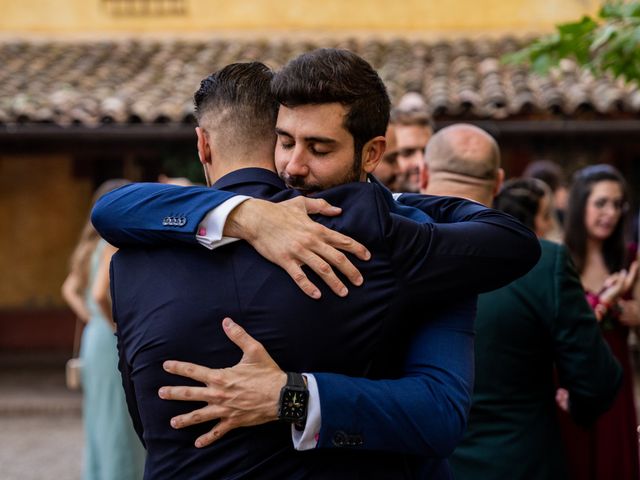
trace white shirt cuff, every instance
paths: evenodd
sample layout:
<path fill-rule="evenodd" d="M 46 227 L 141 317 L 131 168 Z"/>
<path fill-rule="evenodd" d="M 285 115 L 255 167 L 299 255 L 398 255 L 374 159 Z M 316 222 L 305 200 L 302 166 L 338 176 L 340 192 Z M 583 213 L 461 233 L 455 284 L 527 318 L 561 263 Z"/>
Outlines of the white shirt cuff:
<path fill-rule="evenodd" d="M 223 237 L 223 231 L 227 218 L 231 211 L 241 203 L 251 198 L 250 196 L 237 195 L 227 200 L 208 212 L 198 226 L 196 237 L 197 241 L 205 247 L 211 250 L 221 246 L 239 240 L 235 237 Z"/>
<path fill-rule="evenodd" d="M 314 375 L 303 373 L 307 379 L 307 383 L 309 394 L 307 414 L 307 418 L 304 431 L 297 430 L 292 424 L 292 438 L 295 449 L 300 451 L 313 449 L 317 446 L 319 434 L 321 427 L 321 414 L 319 394 L 317 385 Z"/>

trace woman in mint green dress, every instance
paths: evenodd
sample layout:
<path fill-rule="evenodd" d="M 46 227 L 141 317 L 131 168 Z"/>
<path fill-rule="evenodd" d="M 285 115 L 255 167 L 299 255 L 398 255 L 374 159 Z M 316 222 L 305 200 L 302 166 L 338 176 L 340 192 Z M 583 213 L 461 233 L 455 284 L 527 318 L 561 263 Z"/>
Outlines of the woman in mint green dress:
<path fill-rule="evenodd" d="M 134 430 L 128 413 L 119 372 L 117 368 L 118 359 L 113 323 L 95 299 L 105 295 L 108 290 L 108 264 L 114 249 L 98 236 L 89 222 L 84 230 L 71 260 L 71 271 L 63 286 L 63 295 L 72 309 L 86 324 L 82 337 L 80 352 L 82 363 L 82 382 L 84 397 L 83 415 L 85 439 L 85 449 L 83 463 L 83 480 L 138 480 L 142 478 L 144 465 L 144 450 Z M 108 181 L 97 192 L 95 198 L 125 183 L 122 181 Z"/>

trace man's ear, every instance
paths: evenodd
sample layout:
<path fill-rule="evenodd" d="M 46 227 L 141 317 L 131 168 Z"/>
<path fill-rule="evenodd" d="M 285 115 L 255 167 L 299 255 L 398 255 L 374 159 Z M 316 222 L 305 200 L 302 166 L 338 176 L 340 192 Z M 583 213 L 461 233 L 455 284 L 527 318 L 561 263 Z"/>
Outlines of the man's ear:
<path fill-rule="evenodd" d="M 420 171 L 419 169 L 420 177 L 419 179 L 420 183 L 420 191 L 421 193 L 425 193 L 428 186 L 429 180 L 429 169 L 428 164 L 424 161 L 422 161 L 420 165 Z"/>
<path fill-rule="evenodd" d="M 211 164 L 212 159 L 211 150 L 208 138 L 206 132 L 201 127 L 196 127 L 195 129 L 197 137 L 197 147 L 199 159 L 202 165 Z"/>
<path fill-rule="evenodd" d="M 384 136 L 377 136 L 367 142 L 364 146 L 362 152 L 362 171 L 365 173 L 372 173 L 380 162 L 386 148 L 386 140 Z"/>
<path fill-rule="evenodd" d="M 494 187 L 493 196 L 495 197 L 502 187 L 503 183 L 504 183 L 505 173 L 503 169 L 499 168 L 497 172 L 496 181 Z"/>

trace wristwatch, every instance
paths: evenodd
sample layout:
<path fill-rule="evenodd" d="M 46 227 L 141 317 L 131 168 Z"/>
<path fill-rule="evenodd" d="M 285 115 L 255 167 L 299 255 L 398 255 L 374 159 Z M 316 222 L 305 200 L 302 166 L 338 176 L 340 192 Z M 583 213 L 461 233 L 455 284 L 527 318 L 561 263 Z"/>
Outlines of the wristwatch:
<path fill-rule="evenodd" d="M 287 382 L 281 390 L 279 402 L 278 417 L 280 420 L 295 424 L 297 428 L 303 427 L 306 421 L 309 393 L 302 374 L 291 372 L 287 372 Z"/>

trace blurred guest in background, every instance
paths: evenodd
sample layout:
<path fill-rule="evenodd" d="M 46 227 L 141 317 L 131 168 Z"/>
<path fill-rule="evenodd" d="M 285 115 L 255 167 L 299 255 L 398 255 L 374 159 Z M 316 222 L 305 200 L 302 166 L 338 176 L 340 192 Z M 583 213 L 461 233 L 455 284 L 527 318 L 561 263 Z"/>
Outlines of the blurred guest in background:
<path fill-rule="evenodd" d="M 421 189 L 423 193 L 434 195 L 442 195 L 455 196 L 470 199 L 488 206 L 492 204 L 493 199 L 504 181 L 504 172 L 500 165 L 500 150 L 493 137 L 481 129 L 472 125 L 460 123 L 446 127 L 433 136 L 427 147 L 423 165 L 421 169 Z"/>
<path fill-rule="evenodd" d="M 84 394 L 83 416 L 85 439 L 85 449 L 83 463 L 83 480 L 138 480 L 142 478 L 144 462 L 144 450 L 134 431 L 127 409 L 121 380 L 117 367 L 116 339 L 109 309 L 105 307 L 108 294 L 108 272 L 110 259 L 115 249 L 101 239 L 88 220 L 71 258 L 70 272 L 62 287 L 62 294 L 71 309 L 86 325 L 83 332 L 80 350 L 82 362 L 82 382 Z M 130 182 L 123 180 L 110 180 L 101 185 L 94 195 L 94 202 L 105 193 Z M 102 308 L 96 298 L 101 300 Z"/>
<path fill-rule="evenodd" d="M 568 191 L 564 171 L 560 165 L 550 160 L 538 160 L 528 164 L 522 176 L 526 178 L 537 178 L 543 181 L 551 188 L 554 198 L 554 204 L 560 215 L 560 221 L 563 222 L 568 200 Z"/>
<path fill-rule="evenodd" d="M 395 128 L 398 155 L 397 159 L 399 168 L 398 183 L 398 191 L 405 192 L 418 192 L 420 188 L 420 171 L 422 167 L 425 148 L 434 131 L 433 123 L 426 105 L 418 106 L 410 102 L 411 108 L 405 108 L 397 107 L 392 110 L 390 122 Z"/>
<path fill-rule="evenodd" d="M 601 333 L 624 369 L 622 388 L 610 411 L 606 413 L 589 429 L 576 427 L 563 416 L 565 441 L 569 452 L 570 467 L 573 478 L 586 479 L 639 479 L 637 422 L 634 400 L 634 392 L 628 342 L 629 328 L 640 324 L 640 314 L 637 300 L 631 299 L 630 295 L 637 277 L 637 263 L 634 259 L 635 251 L 630 256 L 625 239 L 625 220 L 628 204 L 626 184 L 620 173 L 610 165 L 601 164 L 587 167 L 576 172 L 570 191 L 565 228 L 565 241 L 579 272 L 588 300 L 600 321 Z M 617 298 L 604 298 L 603 293 L 613 285 L 620 285 Z M 570 393 L 569 401 L 574 402 Z"/>
<path fill-rule="evenodd" d="M 546 479 L 565 478 L 566 471 L 555 408 L 554 363 L 566 387 L 573 393 L 572 414 L 580 421 L 589 421 L 609 406 L 620 383 L 621 371 L 599 333 L 597 323 L 586 301 L 577 275 L 565 247 L 541 239 L 542 256 L 537 265 L 526 275 L 499 290 L 480 295 L 476 323 L 475 369 L 476 373 L 473 398 L 467 430 L 450 460 L 456 479 Z M 424 193 L 440 195 L 456 195 L 489 205 L 503 180 L 498 144 L 489 134 L 472 125 L 456 124 L 438 131 L 429 142 L 425 158 Z M 496 201 L 498 207 L 513 215 L 542 237 L 550 227 L 549 215 L 550 191 L 543 182 L 531 179 L 507 181 Z"/>
<path fill-rule="evenodd" d="M 530 163 L 526 168 L 523 174 L 524 178 L 536 178 L 541 180 L 547 184 L 552 192 L 553 198 L 554 214 L 553 219 L 554 223 L 553 227 L 545 237 L 547 239 L 558 242 L 563 242 L 563 231 L 562 227 L 564 220 L 567 203 L 568 195 L 564 172 L 558 164 L 549 160 L 539 160 Z"/>
<path fill-rule="evenodd" d="M 541 239 L 542 258 L 529 273 L 501 289 L 479 296 L 476 323 L 475 367 L 476 373 L 472 404 L 466 433 L 450 460 L 456 479 L 556 479 L 567 477 L 555 407 L 554 365 L 573 396 L 572 413 L 578 421 L 588 421 L 606 409 L 612 401 L 620 382 L 621 370 L 600 335 L 596 321 L 584 297 L 581 285 L 565 247 Z M 472 125 L 456 124 L 441 130 L 433 136 L 427 147 L 422 178 L 423 192 L 436 195 L 455 195 L 489 205 L 502 184 L 504 173 L 500 167 L 500 151 L 494 139 L 486 132 Z M 497 206 L 517 218 L 541 237 L 550 229 L 549 215 L 550 191 L 542 181 L 531 179 L 508 181 L 497 198 Z"/>
<path fill-rule="evenodd" d="M 589 423 L 609 407 L 620 385 L 622 371 L 599 334 L 597 323 L 584 297 L 580 281 L 565 247 L 541 239 L 542 256 L 538 264 L 526 275 L 503 288 L 480 296 L 476 324 L 476 381 L 468 428 L 463 440 L 454 453 L 452 465 L 458 479 L 565 479 L 567 470 L 555 408 L 554 366 L 562 383 L 570 393 L 572 400 L 570 412 L 577 422 Z M 551 226 L 549 211 L 550 190 L 542 181 L 535 179 L 513 179 L 506 182 L 494 201 L 494 207 L 516 217 L 540 237 L 544 236 Z"/>
<path fill-rule="evenodd" d="M 508 213 L 515 217 L 531 229 L 540 238 L 545 238 L 553 227 L 552 209 L 553 201 L 551 190 L 546 183 L 535 178 L 515 178 L 507 181 L 499 194 L 494 200 L 494 208 Z"/>

